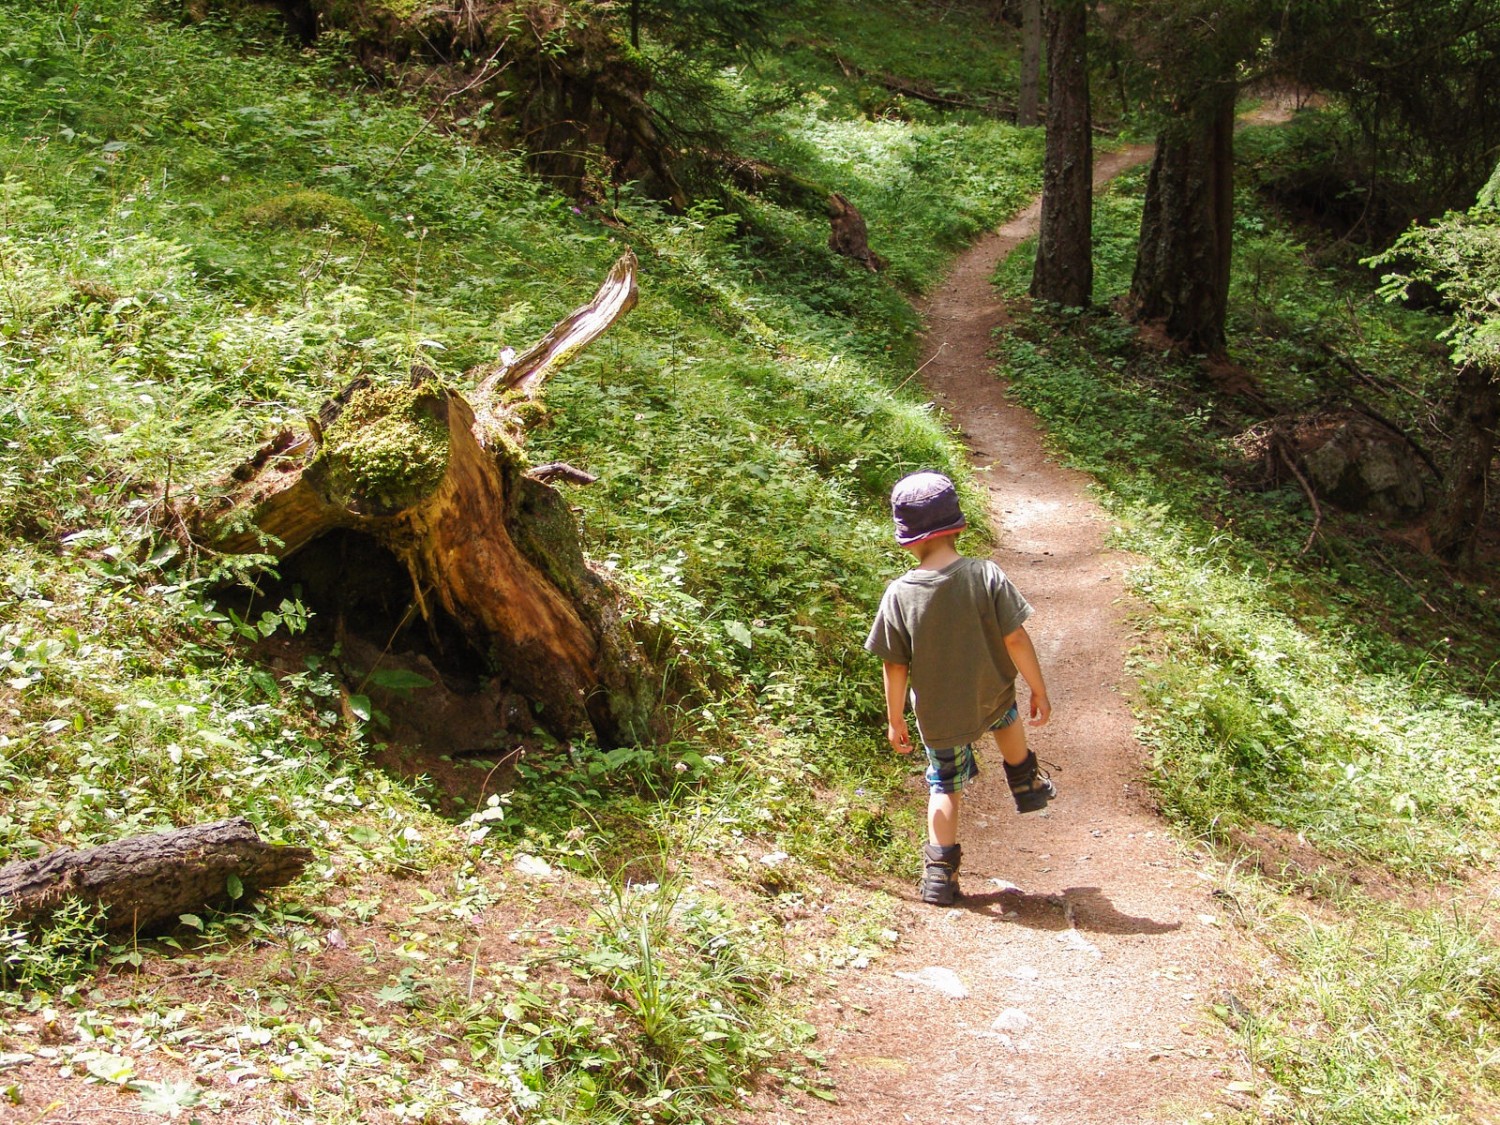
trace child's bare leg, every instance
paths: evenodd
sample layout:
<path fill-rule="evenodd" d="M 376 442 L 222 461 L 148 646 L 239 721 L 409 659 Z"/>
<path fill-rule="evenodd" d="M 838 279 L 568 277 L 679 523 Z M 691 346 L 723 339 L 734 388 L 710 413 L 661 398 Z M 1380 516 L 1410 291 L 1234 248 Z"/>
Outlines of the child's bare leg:
<path fill-rule="evenodd" d="M 1014 766 L 1018 766 L 1025 762 L 1029 753 L 1024 725 L 1019 719 L 1004 727 L 993 731 L 997 747 L 1005 761 Z"/>
<path fill-rule="evenodd" d="M 929 842 L 939 846 L 951 846 L 957 842 L 957 836 L 961 799 L 959 793 L 932 793 L 929 798 L 928 816 Z"/>

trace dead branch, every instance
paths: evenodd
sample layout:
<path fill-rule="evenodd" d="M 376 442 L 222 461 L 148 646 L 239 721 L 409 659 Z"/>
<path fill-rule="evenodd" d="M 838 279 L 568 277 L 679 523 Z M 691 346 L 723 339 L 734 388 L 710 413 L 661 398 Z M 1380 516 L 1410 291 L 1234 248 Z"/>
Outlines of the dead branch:
<path fill-rule="evenodd" d="M 596 483 L 599 478 L 595 475 L 564 462 L 551 462 L 532 467 L 525 475 L 531 479 L 546 483 L 561 479 L 577 485 L 590 485 Z"/>
<path fill-rule="evenodd" d="M 1309 551 L 1318 532 L 1323 518 L 1322 511 L 1312 487 L 1304 475 L 1295 464 L 1295 460 L 1288 451 L 1286 439 L 1279 434 L 1274 437 L 1275 447 L 1283 461 L 1298 481 L 1309 501 L 1314 513 L 1314 523 L 1307 540 L 1299 554 L 1304 555 Z"/>
<path fill-rule="evenodd" d="M 1338 366 L 1359 381 L 1383 393 L 1398 394 L 1421 401 L 1425 401 L 1421 395 L 1385 377 L 1366 370 L 1351 357 L 1335 348 L 1332 344 L 1322 341 L 1319 348 Z"/>
<path fill-rule="evenodd" d="M 637 260 L 633 252 L 628 249 L 614 265 L 592 300 L 563 318 L 539 341 L 518 356 L 501 362 L 475 389 L 475 405 L 486 409 L 497 390 L 518 390 L 530 397 L 552 372 L 563 365 L 635 306 L 637 298 Z"/>
<path fill-rule="evenodd" d="M 943 94 L 931 88 L 887 73 L 868 70 L 848 62 L 834 53 L 833 58 L 847 77 L 865 79 L 883 87 L 893 93 L 901 96 L 910 97 L 936 107 L 974 110 L 994 117 L 1015 116 L 1016 106 L 996 98 L 982 100 L 966 97 Z"/>

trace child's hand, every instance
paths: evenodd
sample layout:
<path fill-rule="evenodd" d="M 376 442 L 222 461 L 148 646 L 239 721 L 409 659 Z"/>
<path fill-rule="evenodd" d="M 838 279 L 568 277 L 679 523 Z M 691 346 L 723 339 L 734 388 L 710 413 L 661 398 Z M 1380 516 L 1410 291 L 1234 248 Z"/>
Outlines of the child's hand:
<path fill-rule="evenodd" d="M 1028 725 L 1035 726 L 1047 725 L 1052 711 L 1049 698 L 1045 692 L 1041 693 L 1032 692 L 1030 699 Z"/>
<path fill-rule="evenodd" d="M 898 723 L 892 722 L 888 723 L 887 737 L 891 745 L 896 752 L 902 754 L 908 754 L 912 752 L 912 746 L 908 727 L 904 719 Z"/>

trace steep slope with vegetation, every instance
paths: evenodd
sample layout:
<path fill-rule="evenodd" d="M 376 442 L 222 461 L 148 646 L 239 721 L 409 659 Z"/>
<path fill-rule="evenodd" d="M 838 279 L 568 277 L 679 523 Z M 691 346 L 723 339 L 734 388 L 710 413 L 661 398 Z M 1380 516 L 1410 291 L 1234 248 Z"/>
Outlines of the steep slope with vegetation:
<path fill-rule="evenodd" d="M 34 1116 L 55 1101 L 130 1113 L 220 1112 L 260 1120 L 268 1092 L 287 1119 L 480 1120 L 494 1114 L 693 1119 L 762 1076 L 806 1086 L 806 1033 L 783 997 L 795 980 L 877 938 L 878 920 L 820 873 L 838 857 L 865 858 L 909 832 L 882 802 L 897 777 L 875 751 L 877 699 L 856 642 L 883 573 L 892 568 L 882 496 L 899 472 L 934 463 L 962 475 L 950 437 L 910 387 L 915 315 L 891 282 L 829 252 L 826 220 L 749 192 L 674 213 L 626 185 L 593 203 L 551 193 L 516 155 L 439 131 L 425 101 L 374 93 L 335 36 L 299 55 L 269 17 L 179 21 L 167 5 L 105 0 L 8 8 L 0 16 L 4 310 L 0 520 L 6 536 L 0 846 L 7 860 L 220 816 L 246 815 L 267 839 L 310 845 L 318 857 L 301 885 L 222 916 L 190 915 L 175 936 L 110 945 L 84 908 L 66 907 L 43 932 L 4 926 L 4 1097 Z M 527 454 L 592 469 L 601 482 L 571 493 L 589 553 L 671 637 L 682 683 L 669 742 L 605 751 L 531 734 L 454 742 L 476 685 L 394 664 L 396 633 L 356 644 L 368 602 L 323 603 L 313 575 L 277 584 L 255 558 L 218 557 L 182 539 L 175 513 L 276 430 L 301 420 L 356 375 L 398 386 L 418 361 L 456 385 L 506 347 L 522 347 L 588 294 L 625 245 L 642 260 L 639 308 L 551 384 Z M 911 287 L 932 279 L 938 253 L 1012 210 L 1036 188 L 1032 137 L 978 118 L 976 146 L 955 122 L 858 114 L 832 68 L 743 137 L 743 148 L 807 162 L 866 212 L 873 243 Z M 725 99 L 760 100 L 753 70 L 719 73 Z M 439 695 L 427 743 L 408 735 Z"/>
<path fill-rule="evenodd" d="M 29 1121 L 86 1109 L 93 1121 L 693 1121 L 826 1088 L 808 1003 L 835 971 L 879 957 L 893 905 L 863 877 L 907 873 L 921 825 L 883 743 L 876 675 L 858 645 L 884 578 L 897 568 L 883 498 L 904 470 L 939 466 L 983 509 L 953 433 L 920 392 L 914 297 L 933 286 L 951 252 L 1040 190 L 1040 134 L 1004 123 L 1017 78 L 1009 5 L 897 1 L 796 10 L 772 2 L 568 5 L 49 0 L 0 8 L 0 518 L 8 562 L 0 595 L 0 863 L 217 817 L 246 816 L 266 839 L 313 848 L 308 874 L 288 889 L 185 915 L 172 934 L 111 939 L 88 907 L 64 902 L 43 928 L 0 919 L 0 1105 Z M 1493 234 L 1494 190 L 1385 260 L 1407 303 L 1384 302 L 1355 238 L 1400 227 L 1421 174 L 1380 161 L 1380 99 L 1240 137 L 1223 353 L 1207 363 L 1105 311 L 1130 286 L 1146 176 L 1128 177 L 1095 205 L 1093 307 L 1024 318 L 997 342 L 1003 375 L 1098 487 L 1142 564 L 1141 719 L 1162 810 L 1218 862 L 1215 896 L 1264 952 L 1255 988 L 1202 997 L 1255 1076 L 1227 1093 L 1245 1119 L 1318 1122 L 1482 1121 L 1499 1111 L 1500 962 L 1494 918 L 1500 814 L 1493 537 L 1469 536 L 1476 563 L 1458 570 L 1425 551 L 1425 498 L 1444 471 L 1454 350 L 1492 362 L 1493 299 L 1469 252 Z M 224 489 L 223 473 L 360 376 L 399 395 L 418 364 L 463 395 L 506 348 L 522 349 L 587 296 L 626 247 L 641 261 L 640 305 L 526 405 L 523 459 L 568 462 L 600 479 L 560 489 L 592 566 L 611 577 L 661 661 L 666 738 L 641 746 L 557 740 L 530 702 L 423 619 L 400 566 L 337 542 L 311 565 L 216 555 L 186 534 L 180 515 Z M 1407 476 L 1351 515 L 1305 457 L 1341 429 L 1380 438 Z M 1319 5 L 1314 30 L 1371 13 L 1381 58 L 1401 59 L 1408 5 Z M 877 269 L 829 249 L 830 193 L 863 216 Z M 1094 80 L 1131 116 L 1139 72 L 1124 54 Z M 1467 97 L 1466 40 L 1434 33 L 1432 53 Z M 1361 61 L 1341 49 L 1325 80 L 1358 87 Z M 1000 279 L 1019 301 L 1030 263 L 1019 255 Z"/>

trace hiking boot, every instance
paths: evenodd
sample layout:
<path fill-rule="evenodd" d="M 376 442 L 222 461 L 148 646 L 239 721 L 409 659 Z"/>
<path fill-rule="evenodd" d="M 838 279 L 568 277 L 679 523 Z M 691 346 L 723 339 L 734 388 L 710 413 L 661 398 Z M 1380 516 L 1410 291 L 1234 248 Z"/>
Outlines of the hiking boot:
<path fill-rule="evenodd" d="M 1030 751 L 1024 762 L 1017 766 L 1005 761 L 1004 766 L 1010 790 L 1019 813 L 1034 812 L 1045 808 L 1048 803 L 1057 796 L 1056 788 L 1048 775 L 1040 769 L 1035 753 Z"/>
<path fill-rule="evenodd" d="M 961 846 L 957 844 L 949 846 L 926 844 L 924 848 L 924 870 L 920 885 L 922 902 L 937 905 L 952 905 L 959 894 L 957 875 L 961 860 Z"/>

